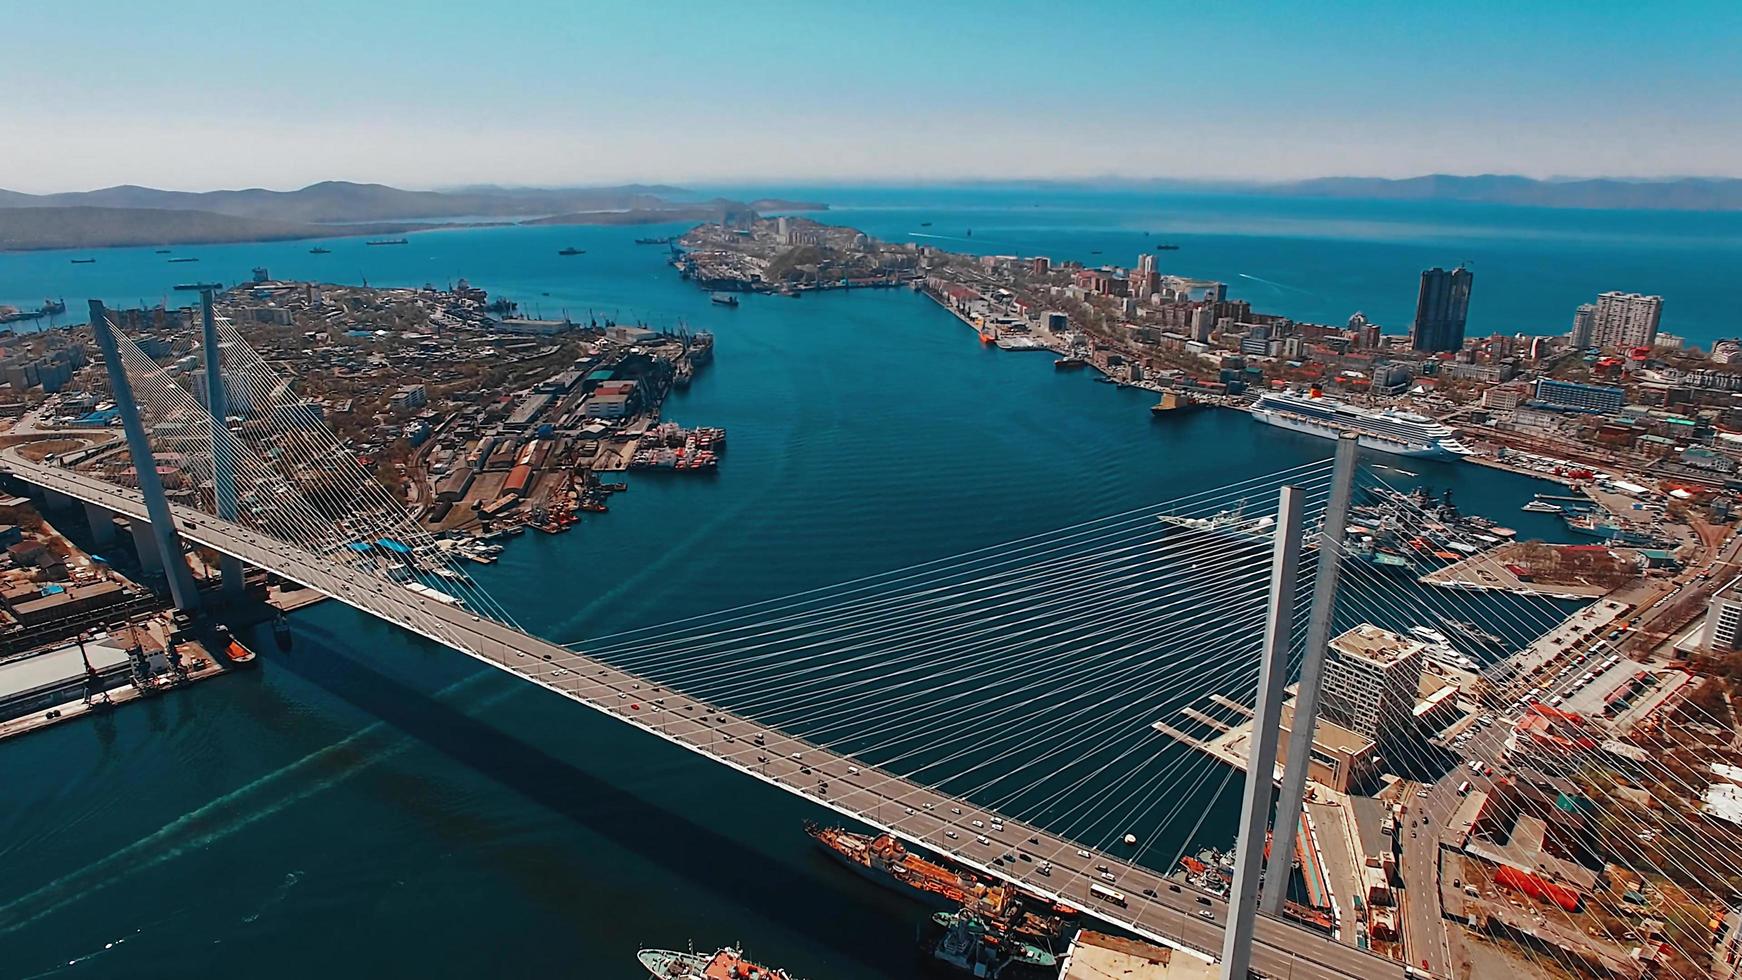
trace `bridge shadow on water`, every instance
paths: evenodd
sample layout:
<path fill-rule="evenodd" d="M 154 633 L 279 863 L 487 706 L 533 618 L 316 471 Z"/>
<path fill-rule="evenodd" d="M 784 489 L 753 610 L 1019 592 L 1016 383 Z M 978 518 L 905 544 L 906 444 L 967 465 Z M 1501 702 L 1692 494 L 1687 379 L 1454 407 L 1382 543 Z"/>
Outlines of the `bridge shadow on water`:
<path fill-rule="evenodd" d="M 677 946 L 693 938 L 697 946 L 752 937 L 724 931 L 766 917 L 804 941 L 838 974 L 850 964 L 873 976 L 908 971 L 913 963 L 912 930 L 922 914 L 918 906 L 851 876 L 813 848 L 799 829 L 802 817 L 834 816 L 798 800 L 747 785 L 745 795 L 702 801 L 689 812 L 634 793 L 363 662 L 336 634 L 304 621 L 295 623 L 295 644 L 289 652 L 271 651 L 265 668 L 286 671 L 382 721 L 409 738 L 678 878 L 687 889 L 667 910 L 635 909 L 636 922 L 622 925 L 639 929 L 695 922 L 704 935 L 622 936 Z M 476 847 L 488 852 L 482 863 L 552 914 L 563 918 L 599 914 L 601 876 L 619 873 L 613 862 L 551 836 L 505 835 L 494 821 L 444 805 L 439 781 L 389 765 L 371 773 L 365 784 L 396 807 L 413 812 L 434 835 L 457 848 Z M 792 832 L 793 844 L 775 857 L 692 817 L 691 813 L 722 818 L 747 834 Z M 586 738 L 589 724 L 620 725 L 578 704 L 560 705 L 582 717 L 572 730 Z M 462 656 L 421 638 L 408 637 L 402 648 L 420 655 Z M 648 753 L 678 752 L 642 732 L 609 733 L 644 740 Z M 853 942 L 840 942 L 842 923 L 852 923 Z M 649 765 L 676 769 L 654 756 Z M 522 683 L 502 676 L 499 684 Z M 711 764 L 684 758 L 695 767 Z"/>

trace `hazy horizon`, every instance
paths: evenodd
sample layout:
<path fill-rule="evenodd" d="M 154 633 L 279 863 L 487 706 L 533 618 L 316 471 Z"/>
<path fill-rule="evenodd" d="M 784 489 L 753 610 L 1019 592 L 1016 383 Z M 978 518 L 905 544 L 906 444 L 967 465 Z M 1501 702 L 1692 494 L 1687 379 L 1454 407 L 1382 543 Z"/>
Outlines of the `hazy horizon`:
<path fill-rule="evenodd" d="M 0 61 L 0 88 L 9 93 L 0 142 L 30 149 L 0 164 L 0 187 L 35 193 L 131 184 L 177 190 L 246 186 L 300 187 L 329 177 L 428 188 L 483 183 L 541 186 L 624 183 L 949 182 L 1020 173 L 1015 179 L 1194 178 L 1277 181 L 1346 174 L 1403 177 L 1437 173 L 1658 177 L 1742 171 L 1742 5 L 1687 0 L 1672 17 L 1660 6 L 1594 9 L 1578 3 L 1467 3 L 1450 12 L 1360 0 L 1347 4 L 1204 9 L 1178 4 L 909 3 L 854 9 L 751 0 L 730 7 L 526 4 L 499 9 L 307 0 L 289 17 L 200 0 L 168 8 L 85 0 L 75 39 L 82 56 L 51 72 L 23 57 Z M 14 50 L 50 50 L 70 42 L 64 6 L 12 5 L 7 22 Z"/>

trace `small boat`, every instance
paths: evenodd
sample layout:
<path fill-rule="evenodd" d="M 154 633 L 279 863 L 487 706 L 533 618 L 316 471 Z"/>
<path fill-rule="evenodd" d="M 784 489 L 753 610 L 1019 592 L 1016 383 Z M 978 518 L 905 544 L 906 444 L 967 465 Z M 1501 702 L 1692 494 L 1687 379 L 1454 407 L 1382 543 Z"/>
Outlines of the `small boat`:
<path fill-rule="evenodd" d="M 388 240 L 369 240 L 365 244 L 371 246 L 402 245 L 408 244 L 408 239 L 403 238 Z"/>
<path fill-rule="evenodd" d="M 187 257 L 174 257 L 167 260 L 170 263 L 187 263 L 200 261 L 197 257 Z"/>
<path fill-rule="evenodd" d="M 1521 506 L 1524 512 L 1551 514 L 1558 514 L 1563 512 L 1563 508 L 1558 505 L 1539 500 L 1533 500 Z"/>
<path fill-rule="evenodd" d="M 1155 245 L 1156 250 L 1167 251 L 1177 250 L 1181 247 L 1177 244 L 1165 243 L 1159 243 Z"/>
<path fill-rule="evenodd" d="M 571 246 L 559 250 L 557 254 L 561 256 L 571 256 L 585 254 L 585 250 L 575 248 Z"/>
<path fill-rule="evenodd" d="M 220 625 L 216 629 L 216 635 L 217 643 L 222 645 L 223 653 L 225 657 L 230 663 L 238 666 L 253 663 L 256 658 L 255 653 L 235 639 L 228 627 Z"/>
<path fill-rule="evenodd" d="M 965 230 L 965 237 L 972 237 L 972 229 L 970 228 Z"/>
<path fill-rule="evenodd" d="M 71 264 L 92 264 L 98 261 L 94 258 L 75 258 L 70 260 Z"/>
<path fill-rule="evenodd" d="M 1091 250 L 1090 253 L 1092 255 L 1099 255 L 1103 254 L 1101 250 Z"/>
<path fill-rule="evenodd" d="M 736 307 L 741 304 L 737 296 L 727 293 L 716 292 L 711 295 L 711 300 L 714 304 L 731 307 Z"/>
<path fill-rule="evenodd" d="M 920 227 L 931 227 L 933 222 L 928 221 L 920 222 Z"/>
<path fill-rule="evenodd" d="M 172 251 L 169 249 L 157 249 L 154 254 L 168 254 Z"/>
<path fill-rule="evenodd" d="M 308 250 L 308 253 L 316 255 L 325 254 L 330 254 L 330 250 L 322 247 L 315 247 Z"/>

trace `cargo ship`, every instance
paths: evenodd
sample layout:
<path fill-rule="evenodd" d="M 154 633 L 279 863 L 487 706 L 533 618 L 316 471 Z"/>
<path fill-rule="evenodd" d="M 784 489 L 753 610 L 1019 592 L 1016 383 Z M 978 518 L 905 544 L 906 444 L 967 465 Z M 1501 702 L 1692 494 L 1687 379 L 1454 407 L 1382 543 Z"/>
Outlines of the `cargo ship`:
<path fill-rule="evenodd" d="M 1323 438 L 1336 439 L 1346 432 L 1356 433 L 1360 447 L 1402 456 L 1459 457 L 1470 455 L 1471 450 L 1458 441 L 1453 430 L 1425 416 L 1407 412 L 1359 408 L 1320 395 L 1285 391 L 1262 394 L 1249 410 L 1254 418 L 1264 423 Z"/>
<path fill-rule="evenodd" d="M 317 255 L 326 254 L 330 254 L 330 250 L 322 247 L 315 247 L 308 250 L 308 254 Z"/>
<path fill-rule="evenodd" d="M 1064 371 L 1077 370 L 1087 366 L 1088 362 L 1086 358 L 1075 355 L 1068 355 L 1054 360 L 1054 366 L 1056 370 Z"/>
<path fill-rule="evenodd" d="M 408 239 L 403 238 L 388 240 L 374 240 L 366 241 L 365 245 L 374 246 L 403 245 L 408 244 Z"/>
<path fill-rule="evenodd" d="M 1012 933 L 1051 944 L 1067 931 L 1067 918 L 1076 916 L 1076 910 L 1055 904 L 1006 882 L 985 882 L 973 873 L 913 854 L 888 833 L 875 837 L 806 822 L 806 832 L 841 863 L 876 884 L 902 891 L 936 909 L 972 911 L 996 934 Z"/>
<path fill-rule="evenodd" d="M 637 245 L 665 245 L 675 241 L 674 237 L 666 236 L 668 237 L 654 237 L 638 238 L 633 241 Z"/>
<path fill-rule="evenodd" d="M 948 973 L 962 973 L 983 978 L 1052 977 L 1058 973 L 1058 959 L 1051 953 L 1035 945 L 998 934 L 984 919 L 972 912 L 964 910 L 960 912 L 935 912 L 920 928 L 920 946 L 932 965 Z"/>
<path fill-rule="evenodd" d="M 650 976 L 659 980 L 793 980 L 785 970 L 758 965 L 747 960 L 742 952 L 731 947 L 724 947 L 712 954 L 653 949 L 642 949 L 637 952 L 637 959 Z"/>
<path fill-rule="evenodd" d="M 71 264 L 94 264 L 97 260 L 94 258 L 75 258 L 70 260 Z"/>
<path fill-rule="evenodd" d="M 971 874 L 961 873 L 912 853 L 890 835 L 884 834 L 874 838 L 833 827 L 826 827 L 807 821 L 804 831 L 833 857 L 863 877 L 880 885 L 905 891 L 938 908 L 953 909 L 975 902 L 988 888 Z"/>
<path fill-rule="evenodd" d="M 571 246 L 563 248 L 556 253 L 560 256 L 572 256 L 585 254 L 585 250 L 575 248 Z"/>
<path fill-rule="evenodd" d="M 199 261 L 198 257 L 173 257 L 167 260 L 170 263 L 186 263 Z"/>

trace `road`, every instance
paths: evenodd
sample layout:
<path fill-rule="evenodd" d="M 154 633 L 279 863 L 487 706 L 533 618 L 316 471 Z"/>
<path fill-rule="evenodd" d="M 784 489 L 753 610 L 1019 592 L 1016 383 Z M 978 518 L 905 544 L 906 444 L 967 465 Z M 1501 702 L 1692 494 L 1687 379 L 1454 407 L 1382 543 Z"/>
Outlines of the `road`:
<path fill-rule="evenodd" d="M 592 658 L 442 602 L 416 595 L 397 585 L 203 512 L 175 505 L 175 520 L 183 537 L 295 581 L 760 780 L 961 862 L 1142 936 L 1210 958 L 1219 955 L 1226 902 L 1125 861 L 996 814 L 673 691 Z M 1252 967 L 1269 977 L 1312 980 L 1346 977 L 1401 979 L 1401 964 L 1341 944 L 1276 917 L 1258 916 Z M 56 467 L 29 462 L 10 449 L 0 453 L 5 469 L 25 480 L 140 521 L 146 517 L 139 493 Z M 1091 895 L 1094 883 L 1116 891 L 1123 902 Z"/>

